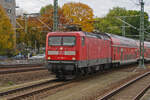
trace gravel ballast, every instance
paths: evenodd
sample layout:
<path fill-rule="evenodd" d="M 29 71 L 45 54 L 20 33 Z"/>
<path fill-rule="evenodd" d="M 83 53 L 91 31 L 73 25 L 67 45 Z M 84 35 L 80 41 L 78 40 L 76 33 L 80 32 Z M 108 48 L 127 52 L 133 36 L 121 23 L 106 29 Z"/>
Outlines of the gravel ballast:
<path fill-rule="evenodd" d="M 123 69 L 116 71 L 110 72 L 112 73 L 107 73 L 101 74 L 89 80 L 90 79 L 86 80 L 85 80 L 78 82 L 78 85 L 72 87 L 64 90 L 64 91 L 57 92 L 57 93 L 50 96 L 44 99 L 45 100 L 90 100 L 91 97 L 91 100 L 93 100 L 92 97 L 98 93 L 98 92 L 103 91 L 110 88 L 110 86 L 111 86 L 124 79 L 125 79 L 130 76 L 135 75 L 138 73 L 135 68 L 126 68 L 128 69 Z"/>
<path fill-rule="evenodd" d="M 37 81 L 35 80 L 45 79 L 51 77 L 50 71 L 49 73 L 47 70 L 41 70 L 39 71 L 33 71 L 29 72 L 15 73 L 10 74 L 0 75 L 0 89 L 6 87 L 14 85 L 21 84 L 28 82 Z"/>

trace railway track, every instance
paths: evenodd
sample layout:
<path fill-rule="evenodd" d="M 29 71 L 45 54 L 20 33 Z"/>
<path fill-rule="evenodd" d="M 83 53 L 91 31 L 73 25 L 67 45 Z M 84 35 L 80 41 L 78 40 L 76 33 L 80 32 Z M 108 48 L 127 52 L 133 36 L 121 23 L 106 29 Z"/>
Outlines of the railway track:
<path fill-rule="evenodd" d="M 30 68 L 28 69 L 22 69 L 12 70 L 8 70 L 0 71 L 0 75 L 7 74 L 16 73 L 25 72 L 34 71 L 43 70 L 47 70 L 44 68 Z"/>
<path fill-rule="evenodd" d="M 9 100 L 21 100 L 23 97 L 23 99 L 27 98 L 31 96 L 33 96 L 39 93 L 42 93 L 46 91 L 52 91 L 52 90 L 66 85 L 72 82 L 68 81 L 69 82 L 63 82 L 56 80 L 58 79 L 52 79 L 54 80 L 49 80 L 45 82 L 40 83 L 29 86 L 24 87 L 11 90 L 3 92 L 0 93 L 0 98 L 3 98 Z"/>
<path fill-rule="evenodd" d="M 8 100 L 21 100 L 23 97 L 23 99 L 27 99 L 31 97 L 32 99 L 30 100 L 34 99 L 32 97 L 45 93 L 47 91 L 52 91 L 56 89 L 58 89 L 64 86 L 66 87 L 69 85 L 66 85 L 72 83 L 77 80 L 65 82 L 61 82 L 55 79 L 56 80 L 50 80 L 46 82 L 42 83 L 40 83 L 33 85 L 24 87 L 11 90 L 3 92 L 0 92 L 0 98 L 6 98 Z M 84 80 L 89 77 L 90 80 L 92 77 L 92 76 L 94 77 L 95 75 L 93 75 L 91 76 L 92 75 L 84 77 L 77 81 Z M 101 100 L 105 100 L 108 98 L 103 98 L 105 99 L 98 99 Z M 150 73 L 150 72 L 148 73 L 146 74 L 149 75 Z M 96 73 L 96 75 L 99 74 L 100 73 Z M 56 90 L 55 94 L 57 92 Z M 108 71 L 104 72 L 105 73 Z"/>
<path fill-rule="evenodd" d="M 20 68 L 20 67 L 24 68 L 35 67 L 40 66 L 38 67 L 45 65 L 43 64 L 18 64 L 14 65 L 0 65 L 0 69 L 11 68 Z"/>
<path fill-rule="evenodd" d="M 140 100 L 140 99 L 150 87 L 150 71 L 148 72 L 147 72 L 143 74 L 128 82 L 124 84 L 123 84 L 115 89 L 113 89 L 113 90 L 109 92 L 104 94 L 104 95 L 97 99 L 98 100 L 121 100 L 119 99 L 124 100 Z"/>
<path fill-rule="evenodd" d="M 34 71 L 43 70 L 47 70 L 43 67 L 41 66 L 43 65 L 36 65 L 38 66 L 32 65 L 34 66 L 31 65 L 29 66 L 19 66 L 11 67 L 13 66 L 6 67 L 2 66 L 4 67 L 0 67 L 0 75 L 7 74 L 15 73 L 24 72 Z"/>
<path fill-rule="evenodd" d="M 9 100 L 17 100 L 26 99 L 30 98 L 28 99 L 33 100 L 33 98 L 37 96 L 38 94 L 39 97 L 38 99 L 39 100 L 40 100 L 39 98 L 43 98 L 42 97 L 41 95 L 40 97 L 39 94 L 40 95 L 48 91 L 51 93 L 46 96 L 44 96 L 45 98 L 46 97 L 57 92 L 58 91 L 63 90 L 78 84 L 78 82 L 88 79 L 93 79 L 91 78 L 98 74 L 107 73 L 107 70 L 106 72 L 98 73 L 92 74 L 94 75 L 89 75 L 78 78 L 80 79 L 71 80 L 73 81 L 69 81 L 63 82 L 65 81 L 59 81 L 58 79 L 50 80 L 49 81 L 36 84 L 29 86 L 24 87 L 11 90 L 3 92 L 0 92 L 0 98 L 3 98 Z"/>

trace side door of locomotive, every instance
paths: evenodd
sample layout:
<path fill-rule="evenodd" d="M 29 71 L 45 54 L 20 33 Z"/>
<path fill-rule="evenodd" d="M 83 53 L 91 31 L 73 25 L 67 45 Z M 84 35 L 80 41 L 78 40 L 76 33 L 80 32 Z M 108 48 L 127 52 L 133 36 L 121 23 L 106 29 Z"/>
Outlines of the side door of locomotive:
<path fill-rule="evenodd" d="M 81 61 L 80 66 L 82 67 L 86 67 L 88 64 L 88 60 L 87 62 L 88 58 L 88 48 L 87 50 L 88 46 L 88 40 L 86 36 L 81 36 L 80 39 L 81 37 L 80 50 L 80 59 Z"/>
<path fill-rule="evenodd" d="M 89 52 L 90 54 L 90 45 L 89 41 L 90 43 L 89 38 L 88 36 L 85 36 L 85 41 L 84 39 L 85 45 L 85 52 L 84 50 L 85 54 L 85 56 L 86 62 L 85 60 L 86 66 L 86 67 L 89 66 L 90 62 L 90 59 L 89 61 L 90 57 L 88 56 L 90 56 Z"/>

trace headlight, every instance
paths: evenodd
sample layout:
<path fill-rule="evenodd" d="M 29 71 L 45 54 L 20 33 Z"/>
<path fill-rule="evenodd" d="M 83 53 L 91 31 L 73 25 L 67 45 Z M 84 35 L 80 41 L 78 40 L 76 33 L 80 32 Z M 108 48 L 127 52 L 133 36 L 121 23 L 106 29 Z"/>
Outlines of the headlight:
<path fill-rule="evenodd" d="M 76 52 L 74 51 L 66 51 L 65 50 L 64 55 L 76 55 Z"/>
<path fill-rule="evenodd" d="M 50 58 L 52 57 L 48 57 L 48 60 L 52 59 Z"/>
<path fill-rule="evenodd" d="M 76 60 L 75 56 L 74 58 L 73 56 L 72 60 Z"/>

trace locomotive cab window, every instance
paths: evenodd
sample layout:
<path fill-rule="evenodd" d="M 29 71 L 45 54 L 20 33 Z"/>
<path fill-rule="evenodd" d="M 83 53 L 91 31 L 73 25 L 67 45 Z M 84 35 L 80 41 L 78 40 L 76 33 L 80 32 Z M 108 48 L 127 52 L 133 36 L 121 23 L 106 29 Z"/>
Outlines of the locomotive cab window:
<path fill-rule="evenodd" d="M 68 37 L 64 36 L 66 37 L 62 37 L 62 45 L 65 46 L 74 46 L 75 44 L 76 38 L 74 37 L 70 37 L 72 36 Z"/>
<path fill-rule="evenodd" d="M 49 44 L 48 42 L 49 46 L 61 46 L 61 37 L 57 37 L 51 36 L 53 37 L 49 37 L 49 42 L 48 40 Z"/>
<path fill-rule="evenodd" d="M 48 41 L 49 43 L 48 42 L 49 46 L 74 46 L 76 42 L 76 38 L 73 36 L 51 36 L 51 38 L 50 36 Z"/>

